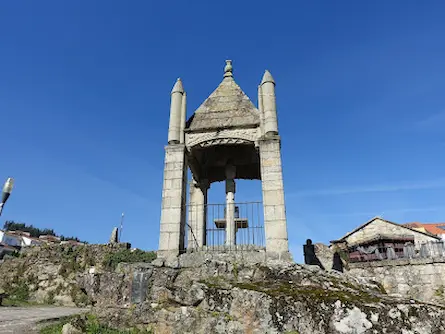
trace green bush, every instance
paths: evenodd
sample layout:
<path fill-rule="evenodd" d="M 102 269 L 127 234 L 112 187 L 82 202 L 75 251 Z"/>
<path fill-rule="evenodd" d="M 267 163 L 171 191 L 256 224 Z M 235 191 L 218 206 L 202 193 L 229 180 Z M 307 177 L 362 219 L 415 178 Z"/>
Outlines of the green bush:
<path fill-rule="evenodd" d="M 40 334 L 58 334 L 62 333 L 63 323 L 56 323 L 58 324 L 54 324 L 46 326 L 39 331 Z"/>
<path fill-rule="evenodd" d="M 29 289 L 27 284 L 23 281 L 21 281 L 16 285 L 11 288 L 8 292 L 9 298 L 12 299 L 19 301 L 27 301 L 29 298 Z"/>
<path fill-rule="evenodd" d="M 108 254 L 103 261 L 104 267 L 114 270 L 119 263 L 128 263 L 147 262 L 149 263 L 156 259 L 156 253 L 152 251 L 148 251 L 148 252 L 137 249 L 135 250 L 124 249 L 126 250 L 121 250 L 117 252 Z"/>
<path fill-rule="evenodd" d="M 77 306 L 85 306 L 91 303 L 90 302 L 90 301 L 86 293 L 87 292 L 82 291 L 78 286 L 74 285 L 70 287 L 70 296 L 73 301 L 76 305 Z"/>
<path fill-rule="evenodd" d="M 121 330 L 112 328 L 100 323 L 98 319 L 92 315 L 88 315 L 75 318 L 66 318 L 65 320 L 55 324 L 49 325 L 45 327 L 40 330 L 40 334 L 61 334 L 63 325 L 69 322 L 81 323 L 82 327 L 82 332 L 90 334 L 150 334 L 154 332 L 147 330 L 131 329 L 125 330 Z"/>
<path fill-rule="evenodd" d="M 56 291 L 52 290 L 50 291 L 49 291 L 45 299 L 45 303 L 49 305 L 53 304 L 54 302 L 55 292 Z"/>

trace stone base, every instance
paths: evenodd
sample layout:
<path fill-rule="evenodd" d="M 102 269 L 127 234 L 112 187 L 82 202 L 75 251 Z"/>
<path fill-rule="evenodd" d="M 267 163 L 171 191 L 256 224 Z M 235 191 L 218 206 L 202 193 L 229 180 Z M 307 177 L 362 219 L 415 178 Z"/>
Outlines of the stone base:
<path fill-rule="evenodd" d="M 277 260 L 287 262 L 291 262 L 293 263 L 294 261 L 290 252 L 267 252 L 267 259 L 270 260 Z"/>
<path fill-rule="evenodd" d="M 187 249 L 187 253 L 205 252 L 214 253 L 240 252 L 247 251 L 252 251 L 265 252 L 265 246 L 249 245 L 215 245 L 213 246 L 204 246 L 197 248 L 189 248 Z"/>
<path fill-rule="evenodd" d="M 157 253 L 157 262 L 159 262 L 159 264 L 162 260 L 164 264 L 167 263 L 169 263 L 177 261 L 178 255 L 179 255 L 178 252 L 169 250 L 165 251 L 158 250 Z"/>
<path fill-rule="evenodd" d="M 108 243 L 107 245 L 112 248 L 117 249 L 130 249 L 131 247 L 131 243 L 125 242 L 116 242 L 114 243 Z"/>
<path fill-rule="evenodd" d="M 155 265 L 159 267 L 164 266 L 174 268 L 179 268 L 200 267 L 211 261 L 217 261 L 231 263 L 260 264 L 266 264 L 270 262 L 285 262 L 291 264 L 295 263 L 294 262 L 291 255 L 289 252 L 278 253 L 272 252 L 267 252 L 264 250 L 238 251 L 228 251 L 224 252 L 212 251 L 213 252 L 198 251 L 190 253 L 186 253 L 176 256 L 173 254 L 159 253 Z"/>

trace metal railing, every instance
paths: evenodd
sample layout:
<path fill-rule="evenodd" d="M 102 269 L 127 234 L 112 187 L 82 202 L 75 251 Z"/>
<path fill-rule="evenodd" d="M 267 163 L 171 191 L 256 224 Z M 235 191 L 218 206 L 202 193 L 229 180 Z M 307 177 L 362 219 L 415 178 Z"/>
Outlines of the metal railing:
<path fill-rule="evenodd" d="M 262 202 L 243 202 L 239 203 L 235 203 L 235 217 L 234 221 L 235 231 L 235 240 L 234 244 L 228 245 L 226 242 L 227 221 L 226 220 L 226 204 L 208 204 L 204 205 L 196 204 L 190 204 L 186 206 L 186 224 L 185 243 L 187 252 L 196 251 L 236 251 L 265 249 L 264 221 L 263 208 Z"/>
<path fill-rule="evenodd" d="M 407 259 L 438 258 L 445 258 L 445 241 L 428 241 L 430 242 L 417 243 L 419 244 L 408 243 L 399 248 L 394 249 L 393 247 L 377 247 L 374 251 L 370 252 L 359 249 L 349 254 L 349 260 L 351 263 L 376 261 L 387 260 Z"/>

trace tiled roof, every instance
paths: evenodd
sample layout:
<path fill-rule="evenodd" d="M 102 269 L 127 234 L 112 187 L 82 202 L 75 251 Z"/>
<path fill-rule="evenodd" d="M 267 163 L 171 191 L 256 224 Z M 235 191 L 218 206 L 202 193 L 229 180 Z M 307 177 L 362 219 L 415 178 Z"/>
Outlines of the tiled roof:
<path fill-rule="evenodd" d="M 445 223 L 427 223 L 411 222 L 403 225 L 408 227 L 415 228 L 423 228 L 428 232 L 434 234 L 434 235 L 445 234 L 445 227 Z M 440 226 L 443 226 L 444 228 L 440 228 Z"/>

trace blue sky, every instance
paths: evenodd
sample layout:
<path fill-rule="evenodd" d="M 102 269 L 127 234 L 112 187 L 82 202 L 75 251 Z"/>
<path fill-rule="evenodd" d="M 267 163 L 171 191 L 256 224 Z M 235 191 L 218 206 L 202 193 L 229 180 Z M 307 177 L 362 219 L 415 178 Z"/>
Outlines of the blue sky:
<path fill-rule="evenodd" d="M 235 79 L 256 105 L 257 86 L 265 69 L 269 69 L 276 80 L 290 244 L 296 259 L 301 261 L 301 246 L 307 237 L 322 243 L 336 238 L 376 215 L 401 223 L 411 221 L 435 222 L 445 220 L 444 128 L 445 122 L 445 6 L 443 2 L 389 1 L 234 2 L 188 1 L 11 1 L 2 3 L 0 13 L 0 110 L 2 147 L 0 178 L 15 177 L 16 186 L 1 218 L 51 228 L 65 235 L 75 235 L 92 242 L 106 242 L 113 227 L 118 225 L 121 212 L 127 213 L 122 237 L 141 249 L 157 249 L 164 150 L 167 138 L 170 91 L 177 77 L 181 77 L 188 95 L 188 117 L 221 81 L 225 59 L 233 59 Z M 261 200 L 260 182 L 240 182 L 237 199 Z M 223 198 L 223 189 L 217 184 L 212 191 Z"/>

